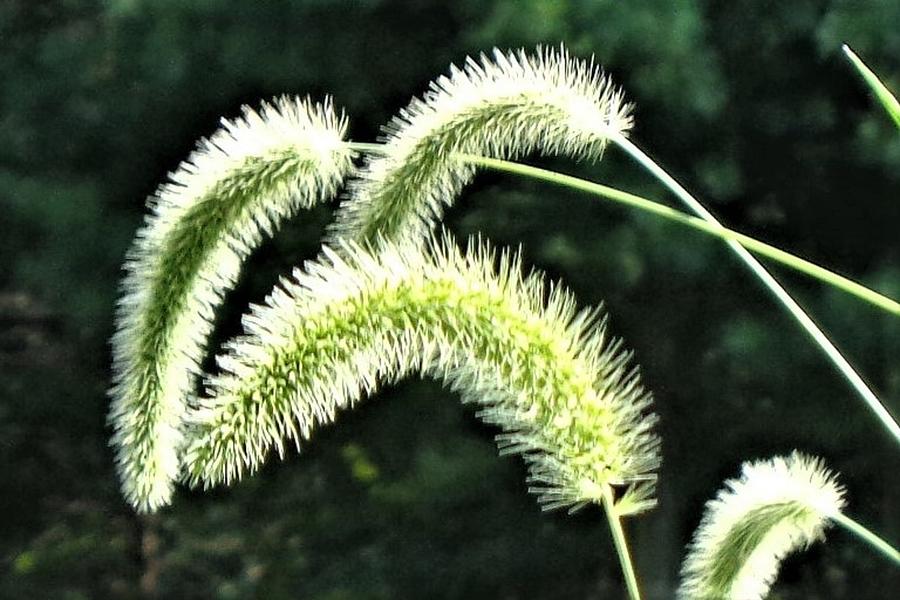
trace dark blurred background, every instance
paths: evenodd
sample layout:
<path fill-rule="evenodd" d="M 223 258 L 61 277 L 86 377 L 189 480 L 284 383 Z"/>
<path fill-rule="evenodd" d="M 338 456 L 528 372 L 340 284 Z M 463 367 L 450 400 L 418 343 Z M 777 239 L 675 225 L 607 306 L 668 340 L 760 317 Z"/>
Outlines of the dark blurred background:
<path fill-rule="evenodd" d="M 596 56 L 637 105 L 634 138 L 730 224 L 900 298 L 900 136 L 839 53 L 848 41 L 896 92 L 900 87 L 900 1 L 612 0 L 403 0 L 230 2 L 223 0 L 3 0 L 0 11 L 0 598 L 308 598 L 320 600 L 413 598 L 592 599 L 625 597 L 611 540 L 600 510 L 544 514 L 527 489 L 521 460 L 497 457 L 492 430 L 433 381 L 414 380 L 389 388 L 319 432 L 304 450 L 229 489 L 179 493 L 172 506 L 151 517 L 137 518 L 119 496 L 105 420 L 114 305 L 123 257 L 145 213 L 144 199 L 223 117 L 279 93 L 330 95 L 351 115 L 353 140 L 374 141 L 380 125 L 451 64 L 482 50 L 565 43 L 575 56 Z M 528 262 L 567 282 L 584 304 L 607 303 L 613 331 L 627 340 L 657 401 L 664 455 L 657 510 L 626 523 L 647 598 L 671 598 L 684 546 L 699 521 L 703 504 L 744 461 L 799 449 L 824 457 L 848 488 L 849 513 L 896 544 L 900 541 L 898 447 L 820 353 L 720 243 L 667 223 L 552 186 L 483 173 L 447 217 L 458 238 L 481 231 L 498 245 L 523 245 Z M 900 323 L 865 304 L 775 268 L 895 413 L 900 413 Z M 771 598 L 889 598 L 900 587 L 899 572 L 842 531 L 831 531 L 828 541 L 786 561 Z M 221 314 L 216 340 L 237 332 L 240 313 L 300 261 L 315 255 L 331 208 L 303 213 L 255 253 Z M 596 165 L 535 159 L 535 163 L 663 199 L 666 194 L 617 151 Z"/>

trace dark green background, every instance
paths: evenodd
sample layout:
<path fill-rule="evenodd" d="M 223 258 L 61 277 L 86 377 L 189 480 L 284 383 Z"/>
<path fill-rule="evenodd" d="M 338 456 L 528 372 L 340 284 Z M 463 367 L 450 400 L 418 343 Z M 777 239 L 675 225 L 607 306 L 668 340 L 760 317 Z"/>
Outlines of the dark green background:
<path fill-rule="evenodd" d="M 730 224 L 900 298 L 900 136 L 839 53 L 840 42 L 849 42 L 894 90 L 900 89 L 900 2 L 886 1 L 663 1 L 347 1 L 6 0 L 0 3 L 0 598 L 499 598 L 623 598 L 618 567 L 602 513 L 591 508 L 576 515 L 544 514 L 527 490 L 521 460 L 497 457 L 492 435 L 456 397 L 430 381 L 412 380 L 387 390 L 316 434 L 306 448 L 232 488 L 178 493 L 173 506 L 150 518 L 137 518 L 119 496 L 105 421 L 110 335 L 121 262 L 144 213 L 144 199 L 223 116 L 236 116 L 241 105 L 282 93 L 329 95 L 350 114 L 353 140 L 372 141 L 380 125 L 451 64 L 481 50 L 565 43 L 577 56 L 596 56 L 637 105 L 634 138 Z M 664 454 L 657 510 L 626 523 L 647 598 L 671 598 L 684 546 L 699 521 L 702 505 L 744 461 L 797 449 L 823 456 L 848 487 L 849 514 L 900 543 L 898 447 L 804 335 L 719 243 L 666 223 L 551 186 L 483 173 L 447 217 L 448 226 L 461 238 L 479 231 L 499 245 L 523 245 L 527 261 L 566 281 L 584 304 L 607 303 L 613 331 L 627 340 L 657 401 Z M 900 412 L 900 323 L 866 305 L 787 272 L 774 270 L 839 344 L 895 413 Z M 827 542 L 787 560 L 771 598 L 889 598 L 900 585 L 897 570 L 841 531 L 832 531 Z M 247 302 L 260 301 L 279 276 L 315 253 L 331 210 L 303 213 L 255 254 L 221 314 L 217 341 L 235 332 Z M 666 200 L 666 194 L 617 151 L 595 165 L 536 160 L 540 164 Z"/>

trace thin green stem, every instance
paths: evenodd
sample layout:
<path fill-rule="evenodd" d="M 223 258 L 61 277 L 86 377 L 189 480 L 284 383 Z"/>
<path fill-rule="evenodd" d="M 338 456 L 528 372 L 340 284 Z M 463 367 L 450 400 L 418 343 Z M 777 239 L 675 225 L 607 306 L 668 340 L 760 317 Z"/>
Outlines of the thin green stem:
<path fill-rule="evenodd" d="M 862 398 L 899 444 L 900 442 L 900 427 L 881 402 L 837 348 L 804 310 L 752 255 L 742 244 L 735 240 L 729 240 L 727 243 L 743 262 L 750 268 L 777 299 L 800 324 L 808 334 L 832 362 L 841 374 Z M 615 143 L 643 167 L 655 176 L 674 193 L 696 214 L 709 224 L 720 225 L 713 215 L 695 198 L 644 152 L 620 134 L 612 134 L 611 139 Z M 889 312 L 896 313 L 895 308 Z"/>
<path fill-rule="evenodd" d="M 900 127 L 900 103 L 897 99 L 880 80 L 848 46 L 845 43 L 842 47 L 845 54 L 858 71 L 871 90 L 898 127 Z"/>
<path fill-rule="evenodd" d="M 833 521 L 869 545 L 897 565 L 900 566 L 900 552 L 883 539 L 876 534 L 854 520 L 840 513 L 828 515 Z"/>
<path fill-rule="evenodd" d="M 630 600 L 640 600 L 640 594 L 635 573 L 624 533 L 619 516 L 616 510 L 611 487 L 607 485 L 604 487 L 602 500 L 604 511 L 607 517 L 614 543 L 623 573 Z"/>
<path fill-rule="evenodd" d="M 797 256 L 718 224 L 711 223 L 653 201 L 613 188 L 574 177 L 519 163 L 471 155 L 457 155 L 468 162 L 491 169 L 530 177 L 592 194 L 634 208 L 651 213 L 720 239 L 737 241 L 759 255 L 769 258 L 787 267 L 844 291 L 892 314 L 900 316 L 900 303 L 869 288 Z"/>
<path fill-rule="evenodd" d="M 729 228 L 691 216 L 662 204 L 611 187 L 536 167 L 504 160 L 458 153 L 455 157 L 474 165 L 545 181 L 584 192 L 659 216 L 720 239 L 738 242 L 745 247 L 759 255 L 764 256 L 787 267 L 852 295 L 894 315 L 900 316 L 900 302 L 816 264 Z M 351 142 L 346 145 L 354 150 L 375 153 L 383 151 L 383 144 Z"/>

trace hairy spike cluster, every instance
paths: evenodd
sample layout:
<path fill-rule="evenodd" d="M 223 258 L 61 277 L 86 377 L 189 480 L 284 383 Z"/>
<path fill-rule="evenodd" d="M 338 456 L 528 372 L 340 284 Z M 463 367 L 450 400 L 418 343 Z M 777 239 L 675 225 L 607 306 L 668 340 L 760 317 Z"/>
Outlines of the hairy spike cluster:
<path fill-rule="evenodd" d="M 421 242 L 434 223 L 440 219 L 445 205 L 451 204 L 463 186 L 474 176 L 475 168 L 451 157 L 454 152 L 511 159 L 537 150 L 548 155 L 564 154 L 577 159 L 599 159 L 611 132 L 624 133 L 631 127 L 630 107 L 624 103 L 621 94 L 595 64 L 570 58 L 565 50 L 541 49 L 533 56 L 522 51 L 507 54 L 495 49 L 492 60 L 482 54 L 480 63 L 469 58 L 462 69 L 451 65 L 450 74 L 434 81 L 422 99 L 416 99 L 386 126 L 384 154 L 368 158 L 358 180 L 350 184 L 350 196 L 343 202 L 331 232 L 332 240 L 346 238 L 370 245 L 380 236 L 387 240 Z"/>
<path fill-rule="evenodd" d="M 547 507 L 574 507 L 601 499 L 605 485 L 626 487 L 622 512 L 635 513 L 650 507 L 658 458 L 658 440 L 651 430 L 655 417 L 644 412 L 651 401 L 617 343 L 609 344 L 596 309 L 577 313 L 572 295 L 555 286 L 546 293 L 541 275 L 522 276 L 518 258 L 504 254 L 498 259 L 481 245 L 462 255 L 450 241 L 431 242 L 428 255 L 411 246 L 379 242 L 382 251 L 374 255 L 355 244 L 345 244 L 339 253 L 327 248 L 323 258 L 299 270 L 245 317 L 245 334 L 232 341 L 218 361 L 223 373 L 208 380 L 209 395 L 194 412 L 185 459 L 186 475 L 192 485 L 228 483 L 257 468 L 273 447 L 283 456 L 286 440 L 299 445 L 317 425 L 333 421 L 337 412 L 376 390 L 381 382 L 391 383 L 413 372 L 436 377 L 461 393 L 463 400 L 481 405 L 480 417 L 503 428 L 499 441 L 504 451 L 524 454 L 541 500 Z"/>
<path fill-rule="evenodd" d="M 179 471 L 178 449 L 182 446 L 182 425 L 216 309 L 224 293 L 234 285 L 242 262 L 259 242 L 299 209 L 333 196 L 352 165 L 352 157 L 342 144 L 347 120 L 336 115 L 329 100 L 324 105 L 284 96 L 256 111 L 245 107 L 240 119 L 222 122 L 222 128 L 203 141 L 148 201 L 152 212 L 129 253 L 113 343 L 113 401 L 109 416 L 124 495 L 140 511 L 151 511 L 167 503 Z"/>
<path fill-rule="evenodd" d="M 820 460 L 794 452 L 790 456 L 743 464 L 740 478 L 727 481 L 715 499 L 709 502 L 682 568 L 682 582 L 678 597 L 687 600 L 752 600 L 764 598 L 776 576 L 782 559 L 792 551 L 804 548 L 822 536 L 830 516 L 839 514 L 844 507 L 843 490 Z"/>

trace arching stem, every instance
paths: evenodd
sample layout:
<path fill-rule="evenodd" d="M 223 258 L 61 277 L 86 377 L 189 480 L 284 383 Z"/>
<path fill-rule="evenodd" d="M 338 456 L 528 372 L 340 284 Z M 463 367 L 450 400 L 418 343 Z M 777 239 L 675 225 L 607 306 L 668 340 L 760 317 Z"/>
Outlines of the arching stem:
<path fill-rule="evenodd" d="M 688 227 L 705 234 L 724 240 L 734 240 L 752 252 L 770 259 L 790 269 L 804 274 L 825 284 L 841 290 L 893 315 L 900 316 L 900 302 L 816 264 L 766 243 L 718 224 L 691 216 L 662 204 L 618 189 L 575 177 L 520 163 L 505 160 L 466 154 L 456 154 L 457 158 L 474 165 L 544 181 L 583 192 L 658 216 Z M 354 150 L 375 153 L 382 151 L 383 144 L 351 142 L 346 145 Z"/>
<path fill-rule="evenodd" d="M 467 155 L 459 155 L 463 160 L 483 167 L 545 181 L 580 191 L 656 215 L 714 237 L 725 240 L 734 240 L 760 256 L 764 256 L 786 267 L 809 276 L 821 282 L 846 292 L 894 315 L 900 316 L 900 303 L 869 288 L 790 253 L 718 224 L 711 223 L 656 202 L 604 185 L 528 165 L 497 159 Z"/>

